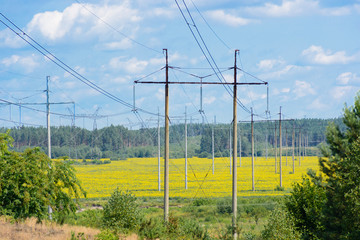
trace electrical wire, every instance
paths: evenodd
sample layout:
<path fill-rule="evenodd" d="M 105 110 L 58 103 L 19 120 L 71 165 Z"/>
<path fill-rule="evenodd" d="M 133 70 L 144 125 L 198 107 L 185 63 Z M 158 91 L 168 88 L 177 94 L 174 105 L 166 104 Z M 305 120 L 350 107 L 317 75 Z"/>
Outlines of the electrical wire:
<path fill-rule="evenodd" d="M 110 24 L 101 18 L 88 8 L 84 6 L 86 5 L 78 0 L 74 0 L 77 2 L 87 11 L 93 15 L 95 17 L 102 22 L 107 26 L 124 37 L 124 38 L 128 39 L 133 42 L 147 49 L 161 54 L 162 52 L 153 48 L 150 47 L 136 40 L 121 32 Z"/>

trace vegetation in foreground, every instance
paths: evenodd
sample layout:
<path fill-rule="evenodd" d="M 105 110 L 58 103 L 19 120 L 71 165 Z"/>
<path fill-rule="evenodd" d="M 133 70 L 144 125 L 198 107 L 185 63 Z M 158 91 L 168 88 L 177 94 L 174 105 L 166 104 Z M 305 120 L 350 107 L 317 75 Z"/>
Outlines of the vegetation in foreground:
<path fill-rule="evenodd" d="M 321 148 L 322 156 L 319 161 L 320 165 L 320 174 L 310 170 L 301 183 L 295 183 L 290 196 L 286 197 L 283 203 L 279 202 L 275 209 L 260 209 L 267 204 L 240 204 L 239 216 L 237 229 L 232 229 L 231 224 L 225 221 L 218 221 L 224 216 L 231 220 L 231 210 L 226 199 L 197 199 L 188 204 L 181 206 L 181 211 L 173 212 L 166 223 L 159 219 L 154 208 L 141 209 L 139 201 L 133 194 L 116 189 L 104 206 L 104 210 L 89 210 L 76 216 L 75 221 L 81 216 L 102 230 L 94 239 L 100 240 L 119 239 L 120 234 L 138 233 L 141 238 L 150 239 L 231 239 L 234 231 L 239 232 L 239 239 L 360 239 L 360 101 L 360 94 L 355 98 L 355 105 L 344 109 L 344 123 L 346 127 L 343 132 L 337 125 L 330 125 L 327 129 L 327 144 Z M 10 219 L 14 219 L 16 223 L 33 216 L 42 221 L 46 215 L 46 206 L 51 205 L 55 211 L 56 220 L 62 223 L 72 221 L 69 214 L 74 212 L 76 206 L 71 197 L 78 198 L 83 191 L 70 165 L 62 164 L 58 165 L 53 163 L 37 149 L 30 149 L 21 154 L 7 149 L 11 140 L 8 134 L 0 134 L 0 168 L 1 172 L 0 185 L 0 214 L 5 215 L 10 215 Z M 243 220 L 254 218 L 256 226 L 263 217 L 268 220 L 263 229 L 255 230 L 255 226 L 245 230 Z M 71 239 L 87 239 L 84 233 L 72 233 Z M 214 217 L 218 224 L 206 225 L 201 221 L 204 212 L 204 221 L 212 221 L 209 217 Z M 189 218 L 186 212 L 191 212 L 194 219 Z"/>

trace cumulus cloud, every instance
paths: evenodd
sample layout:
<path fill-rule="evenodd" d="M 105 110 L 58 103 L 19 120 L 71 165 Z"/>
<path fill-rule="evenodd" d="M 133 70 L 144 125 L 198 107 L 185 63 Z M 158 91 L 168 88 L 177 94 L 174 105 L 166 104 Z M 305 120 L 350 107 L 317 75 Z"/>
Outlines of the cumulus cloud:
<path fill-rule="evenodd" d="M 348 72 L 343 72 L 345 73 L 341 73 L 336 79 L 339 84 L 344 85 L 356 83 L 359 83 L 360 81 L 360 77 L 358 77 L 356 73 Z"/>
<path fill-rule="evenodd" d="M 246 25 L 252 22 L 252 20 L 240 17 L 228 13 L 224 13 L 226 12 L 222 10 L 215 10 L 213 11 L 209 11 L 206 13 L 207 17 L 217 21 L 222 22 L 227 25 L 235 27 L 240 26 Z"/>
<path fill-rule="evenodd" d="M 129 2 L 130 1 L 125 1 L 120 5 L 106 5 L 86 4 L 80 5 L 82 4 L 75 3 L 64 9 L 62 12 L 58 11 L 48 11 L 36 14 L 27 26 L 28 32 L 36 32 L 51 40 L 55 40 L 63 38 L 67 36 L 82 37 L 94 35 L 104 36 L 101 35 L 111 30 L 104 22 L 117 27 L 117 30 L 121 30 L 126 26 L 139 22 L 141 18 L 137 10 L 131 8 Z M 97 19 L 92 13 L 93 13 L 104 21 Z"/>
<path fill-rule="evenodd" d="M 274 68 L 275 66 L 284 64 L 284 61 L 283 60 L 273 59 L 264 59 L 266 60 L 261 60 L 257 65 L 260 70 L 270 70 Z"/>
<path fill-rule="evenodd" d="M 11 31 L 9 29 L 5 29 L 5 30 L 0 31 L 0 45 L 3 45 L 7 47 L 15 48 L 19 48 L 25 45 L 27 43 L 20 38 Z"/>
<path fill-rule="evenodd" d="M 315 95 L 316 93 L 315 88 L 314 90 L 310 83 L 303 81 L 296 80 L 295 82 L 295 86 L 293 90 L 294 95 L 295 93 L 295 98 L 299 98 L 304 97 L 310 95 Z"/>
<path fill-rule="evenodd" d="M 277 95 L 282 94 L 290 93 L 290 88 L 285 88 L 279 89 L 275 88 L 273 91 L 273 95 Z"/>
<path fill-rule="evenodd" d="M 327 108 L 329 107 L 318 98 L 316 98 L 308 107 L 308 109 L 315 110 L 323 110 Z"/>
<path fill-rule="evenodd" d="M 23 68 L 26 69 L 27 72 L 30 72 L 34 70 L 39 64 L 36 59 L 38 58 L 34 54 L 30 56 L 25 56 L 13 55 L 7 58 L 5 58 L 0 62 L 7 67 L 14 66 L 18 66 Z"/>
<path fill-rule="evenodd" d="M 260 78 L 263 79 L 278 79 L 282 77 L 287 74 L 300 72 L 307 71 L 311 69 L 311 67 L 307 66 L 288 65 L 286 65 L 286 66 L 279 70 L 263 74 L 260 75 Z"/>
<path fill-rule="evenodd" d="M 126 38 L 125 38 L 120 41 L 116 41 L 110 42 L 104 44 L 104 48 L 107 50 L 121 50 L 128 49 L 132 47 L 132 43 L 130 39 Z"/>
<path fill-rule="evenodd" d="M 149 64 L 147 61 L 139 60 L 138 59 L 134 57 L 126 61 L 122 61 L 123 58 L 121 57 L 115 57 L 110 60 L 109 66 L 113 69 L 121 69 L 126 71 L 129 73 L 139 73 L 145 69 L 148 65 Z"/>
<path fill-rule="evenodd" d="M 338 100 L 341 99 L 349 94 L 353 89 L 353 87 L 351 86 L 338 86 L 334 87 L 331 91 L 330 94 L 333 98 Z"/>
<path fill-rule="evenodd" d="M 209 105 L 216 101 L 216 97 L 215 96 L 212 96 L 208 97 L 204 97 L 203 102 L 205 105 Z"/>
<path fill-rule="evenodd" d="M 262 16 L 275 17 L 289 17 L 302 15 L 302 14 L 311 12 L 319 8 L 318 3 L 318 1 L 308 0 L 292 0 L 294 1 L 287 0 L 283 0 L 281 4 L 279 5 L 272 3 L 265 3 L 264 6 L 247 8 L 247 11 L 253 14 Z"/>
<path fill-rule="evenodd" d="M 317 46 L 313 45 L 303 51 L 302 54 L 307 60 L 313 63 L 318 64 L 346 64 L 350 62 L 355 61 L 357 57 L 355 56 L 347 56 L 345 51 L 339 51 L 334 53 L 330 50 L 324 50 L 321 46 Z"/>
<path fill-rule="evenodd" d="M 351 13 L 353 9 L 356 9 L 356 4 L 349 6 L 342 7 L 324 8 L 320 8 L 319 1 L 315 0 L 282 0 L 280 4 L 266 2 L 263 6 L 255 7 L 249 7 L 245 10 L 250 13 L 258 16 L 277 17 L 292 17 L 304 15 L 315 14 L 330 16 L 340 16 L 347 15 Z"/>

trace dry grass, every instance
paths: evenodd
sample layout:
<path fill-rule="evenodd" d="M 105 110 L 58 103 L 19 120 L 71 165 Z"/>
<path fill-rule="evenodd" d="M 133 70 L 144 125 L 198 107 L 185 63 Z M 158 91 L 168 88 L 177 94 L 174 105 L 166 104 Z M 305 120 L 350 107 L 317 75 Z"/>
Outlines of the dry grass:
<path fill-rule="evenodd" d="M 76 237 L 78 233 L 84 233 L 84 237 L 89 240 L 95 239 L 95 235 L 101 232 L 97 229 L 86 228 L 88 227 L 71 226 L 65 225 L 61 226 L 54 223 L 44 223 L 40 224 L 36 223 L 36 219 L 29 219 L 24 222 L 18 223 L 11 223 L 10 220 L 4 217 L 0 217 L 0 240 L 18 240 L 22 239 L 33 240 L 62 240 L 71 239 L 71 233 L 74 232 Z"/>

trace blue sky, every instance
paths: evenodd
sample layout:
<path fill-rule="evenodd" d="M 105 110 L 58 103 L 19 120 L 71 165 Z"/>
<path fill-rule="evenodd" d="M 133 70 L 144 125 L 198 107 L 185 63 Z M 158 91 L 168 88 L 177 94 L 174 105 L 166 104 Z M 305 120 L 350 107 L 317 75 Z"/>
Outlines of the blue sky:
<path fill-rule="evenodd" d="M 285 118 L 330 118 L 340 116 L 345 103 L 352 105 L 356 94 L 360 87 L 359 65 L 360 61 L 360 0 L 336 1 L 295 0 L 269 1 L 247 0 L 243 1 L 185 0 L 198 31 L 220 70 L 234 66 L 234 49 L 239 49 L 237 66 L 245 72 L 239 72 L 239 82 L 256 82 L 260 79 L 269 83 L 269 108 L 272 119 L 277 118 L 280 105 Z M 133 105 L 133 81 L 159 70 L 166 64 L 162 49 L 167 47 L 169 55 L 169 65 L 182 68 L 169 70 L 169 81 L 200 81 L 183 72 L 204 76 L 214 73 L 197 44 L 174 0 L 90 1 L 77 0 L 49 1 L 38 0 L 34 1 L 16 0 L 10 1 L 0 0 L 0 12 L 51 53 L 86 78 L 123 101 Z M 158 110 L 164 115 L 164 85 L 136 84 L 135 102 L 139 115 L 133 114 L 131 107 L 125 106 L 92 89 L 47 59 L 0 23 L 0 99 L 15 103 L 45 103 L 46 76 L 50 76 L 50 102 L 75 102 L 76 114 L 90 117 L 76 119 L 76 125 L 92 129 L 94 121 L 91 117 L 96 111 L 101 117 L 96 122 L 98 127 L 121 124 L 129 127 L 140 127 L 140 118 L 150 126 L 155 126 Z M 201 122 L 200 107 L 200 85 L 170 85 L 170 114 L 172 123 L 184 122 L 180 117 L 184 115 L 185 109 L 194 122 Z M 215 115 L 218 122 L 229 123 L 232 119 L 232 98 L 222 85 L 203 86 L 202 107 L 205 113 L 205 121 L 212 122 Z M 238 108 L 238 120 L 250 120 L 249 108 L 253 108 L 259 119 L 263 119 L 267 107 L 266 86 L 238 86 L 238 97 L 247 109 Z M 34 105 L 29 109 L 22 107 L 21 120 L 22 124 L 46 125 L 45 105 Z M 51 105 L 51 125 L 71 125 L 71 118 L 62 115 L 69 115 L 73 110 L 72 104 Z M 1 117 L 0 126 L 17 126 L 20 119 L 19 106 L 2 104 L 0 108 Z M 164 81 L 166 73 L 161 70 L 142 81 Z M 225 71 L 221 74 L 226 81 L 233 81 L 232 71 Z M 215 75 L 203 80 L 214 82 L 220 81 Z M 187 14 L 183 0 L 178 0 L 179 7 Z M 196 28 L 191 25 L 191 29 L 196 33 Z M 9 24 L 1 15 L 1 20 Z"/>

